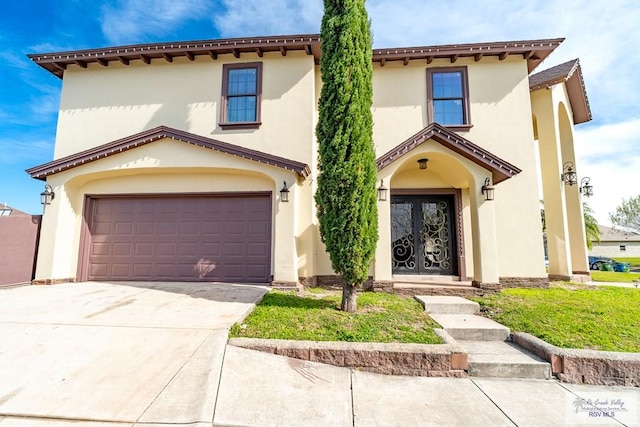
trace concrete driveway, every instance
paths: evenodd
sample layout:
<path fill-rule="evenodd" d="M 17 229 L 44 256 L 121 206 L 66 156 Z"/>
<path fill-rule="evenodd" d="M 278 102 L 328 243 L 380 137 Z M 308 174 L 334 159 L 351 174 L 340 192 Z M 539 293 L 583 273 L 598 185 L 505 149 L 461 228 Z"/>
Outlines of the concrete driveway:
<path fill-rule="evenodd" d="M 260 286 L 209 284 L 128 284 L 85 283 L 39 287 L 33 286 L 0 290 L 0 427 L 59 427 L 184 426 L 199 427 L 224 426 L 343 426 L 347 427 L 394 426 L 550 426 L 583 425 L 640 426 L 640 392 L 639 388 L 571 385 L 555 381 L 471 378 L 464 379 L 387 376 L 315 363 L 225 345 L 228 327 L 243 316 L 267 290 Z M 619 409 L 606 416 L 601 407 L 579 402 L 610 402 Z"/>
<path fill-rule="evenodd" d="M 89 283 L 48 286 L 29 286 L 0 290 L 0 425 L 49 426 L 67 425 L 75 419 L 74 425 L 131 425 L 135 423 L 150 425 L 155 423 L 170 424 L 211 425 L 229 326 L 244 317 L 268 289 L 262 286 L 197 283 Z"/>

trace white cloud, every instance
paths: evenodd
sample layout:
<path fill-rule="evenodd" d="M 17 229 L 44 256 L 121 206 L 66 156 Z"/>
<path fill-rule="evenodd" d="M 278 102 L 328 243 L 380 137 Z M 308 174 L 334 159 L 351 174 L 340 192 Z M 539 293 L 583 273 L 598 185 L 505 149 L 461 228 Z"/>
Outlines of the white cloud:
<path fill-rule="evenodd" d="M 586 201 L 594 210 L 596 217 L 601 224 L 609 224 L 608 214 L 613 211 L 621 202 L 623 198 L 628 198 L 640 194 L 640 152 L 637 135 L 640 134 L 640 117 L 615 124 L 610 124 L 582 129 L 578 126 L 575 136 L 575 149 L 577 153 L 577 169 L 580 177 L 589 176 L 594 187 L 594 196 Z"/>
<path fill-rule="evenodd" d="M 223 37 L 233 37 L 267 35 L 276 35 L 310 33 L 319 32 L 323 8 L 322 1 L 314 0 L 269 0 L 268 5 L 262 0 L 247 0 L 243 1 L 231 0 L 222 0 L 226 10 L 220 14 L 216 14 L 213 18 L 214 23 Z"/>
<path fill-rule="evenodd" d="M 5 137 L 0 140 L 0 150 L 3 154 L 0 157 L 0 164 L 6 165 L 11 164 L 33 163 L 33 166 L 49 161 L 53 156 L 53 140 L 41 139 L 35 138 L 31 139 L 11 138 Z"/>
<path fill-rule="evenodd" d="M 107 40 L 114 44 L 126 44 L 138 42 L 143 42 L 145 37 L 152 35 L 158 36 L 173 32 L 173 27 L 185 24 L 185 22 L 194 19 L 199 19 L 208 11 L 213 10 L 212 0 L 118 0 L 115 5 L 105 5 L 102 9 L 102 31 Z"/>

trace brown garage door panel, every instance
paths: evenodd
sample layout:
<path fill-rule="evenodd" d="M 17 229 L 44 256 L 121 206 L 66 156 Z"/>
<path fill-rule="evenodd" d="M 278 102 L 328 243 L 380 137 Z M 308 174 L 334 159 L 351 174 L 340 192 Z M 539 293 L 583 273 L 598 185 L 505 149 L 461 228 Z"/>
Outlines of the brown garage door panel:
<path fill-rule="evenodd" d="M 202 196 L 99 198 L 90 198 L 89 241 L 86 272 L 89 280 L 154 280 L 267 282 L 270 276 L 271 218 L 271 200 L 269 195 L 248 195 L 226 196 Z"/>

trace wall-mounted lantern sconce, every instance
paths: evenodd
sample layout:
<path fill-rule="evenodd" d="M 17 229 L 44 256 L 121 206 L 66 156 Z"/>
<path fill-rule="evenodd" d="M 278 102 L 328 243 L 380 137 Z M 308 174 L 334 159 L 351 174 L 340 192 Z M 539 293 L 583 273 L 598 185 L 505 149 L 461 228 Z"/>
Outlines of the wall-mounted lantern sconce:
<path fill-rule="evenodd" d="M 428 169 L 427 168 L 427 162 L 430 160 L 426 158 L 422 158 L 418 160 L 417 159 L 418 166 L 419 164 L 419 169 L 424 170 Z"/>
<path fill-rule="evenodd" d="M 579 190 L 581 194 L 582 194 L 586 197 L 591 197 L 593 194 L 593 187 L 590 183 L 590 178 L 588 177 L 584 177 L 580 182 L 580 186 Z"/>
<path fill-rule="evenodd" d="M 380 184 L 380 185 L 377 190 L 378 196 L 378 201 L 386 201 L 387 199 L 388 189 L 384 186 L 382 178 Z"/>
<path fill-rule="evenodd" d="M 280 190 L 281 202 L 289 202 L 289 190 L 286 181 L 284 181 L 284 185 L 282 189 Z"/>
<path fill-rule="evenodd" d="M 563 172 L 561 175 L 561 181 L 570 186 L 577 184 L 577 174 L 574 168 L 574 164 L 575 163 L 568 161 L 563 164 Z"/>
<path fill-rule="evenodd" d="M 484 184 L 481 189 L 481 193 L 484 195 L 485 201 L 493 201 L 494 199 L 494 195 L 495 189 L 491 184 L 491 180 L 487 177 L 485 180 Z"/>
<path fill-rule="evenodd" d="M 52 191 L 52 187 L 46 183 L 45 187 L 45 191 L 44 191 L 40 194 L 41 196 L 41 204 L 44 205 L 50 205 L 52 201 L 55 197 L 55 193 Z"/>

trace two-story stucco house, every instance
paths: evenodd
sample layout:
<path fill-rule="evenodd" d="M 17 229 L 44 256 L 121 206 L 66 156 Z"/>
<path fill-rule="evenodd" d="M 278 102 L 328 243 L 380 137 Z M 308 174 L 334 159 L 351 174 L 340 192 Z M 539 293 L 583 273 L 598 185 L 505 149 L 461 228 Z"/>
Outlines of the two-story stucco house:
<path fill-rule="evenodd" d="M 54 161 L 27 170 L 32 177 L 45 181 L 56 194 L 44 213 L 35 283 L 76 280 L 212 281 L 303 284 L 330 281 L 335 275 L 320 238 L 314 200 L 318 172 L 316 128 L 321 80 L 318 62 L 322 53 L 318 34 L 152 44 L 30 55 L 31 60 L 63 80 Z M 591 119 L 578 60 L 532 75 L 537 66 L 562 43 L 562 38 L 374 50 L 374 138 L 379 173 L 379 238 L 371 273 L 375 286 L 445 278 L 451 285 L 472 281 L 476 287 L 547 283 L 539 209 L 538 178 L 543 180 L 551 275 L 565 277 L 588 272 L 578 186 L 562 184 L 563 164 L 574 161 L 573 126 Z"/>

